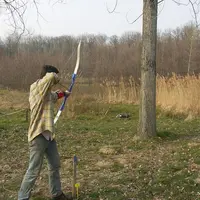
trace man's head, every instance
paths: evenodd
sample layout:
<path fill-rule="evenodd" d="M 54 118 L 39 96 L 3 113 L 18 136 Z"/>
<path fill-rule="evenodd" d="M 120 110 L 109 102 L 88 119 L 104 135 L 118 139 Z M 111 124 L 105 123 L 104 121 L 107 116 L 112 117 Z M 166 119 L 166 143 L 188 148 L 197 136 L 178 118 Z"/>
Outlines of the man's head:
<path fill-rule="evenodd" d="M 41 80 L 46 74 L 47 73 L 53 72 L 57 74 L 59 73 L 59 72 L 57 68 L 53 66 L 49 65 L 44 65 L 42 68 L 42 70 L 40 76 Z"/>

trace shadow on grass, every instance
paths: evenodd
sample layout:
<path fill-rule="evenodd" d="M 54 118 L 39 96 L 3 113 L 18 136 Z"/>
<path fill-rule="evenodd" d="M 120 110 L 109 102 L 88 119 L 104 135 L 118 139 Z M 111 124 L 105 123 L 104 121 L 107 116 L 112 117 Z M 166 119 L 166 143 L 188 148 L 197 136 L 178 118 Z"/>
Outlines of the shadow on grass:
<path fill-rule="evenodd" d="M 181 136 L 178 134 L 172 132 L 166 131 L 161 131 L 157 132 L 157 137 L 164 140 L 175 140 L 180 139 Z"/>
<path fill-rule="evenodd" d="M 163 140 L 174 141 L 180 139 L 178 140 L 182 139 L 180 140 L 186 140 L 199 137 L 200 139 L 200 135 L 198 133 L 190 134 L 180 134 L 168 131 L 158 131 L 157 133 L 157 137 Z"/>

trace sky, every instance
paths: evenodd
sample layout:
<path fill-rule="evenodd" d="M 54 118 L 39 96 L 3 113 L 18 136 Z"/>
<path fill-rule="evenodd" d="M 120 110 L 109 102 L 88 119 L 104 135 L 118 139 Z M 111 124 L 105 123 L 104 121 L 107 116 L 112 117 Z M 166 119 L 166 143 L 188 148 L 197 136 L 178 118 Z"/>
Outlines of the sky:
<path fill-rule="evenodd" d="M 118 0 L 118 4 L 114 13 L 109 13 L 108 9 L 112 10 L 114 8 L 116 0 L 65 0 L 64 4 L 57 3 L 53 4 L 58 0 L 40 0 L 38 7 L 41 16 L 37 16 L 36 8 L 32 5 L 29 6 L 25 15 L 26 28 L 35 35 L 53 36 L 70 35 L 76 36 L 84 34 L 105 34 L 108 36 L 115 35 L 119 36 L 126 32 L 131 31 L 142 32 L 142 17 L 133 24 L 129 23 L 133 21 L 142 13 L 143 1 L 141 0 Z M 162 31 L 169 29 L 173 29 L 180 27 L 193 20 L 192 11 L 191 6 L 179 6 L 171 0 L 166 0 L 159 5 L 158 29 Z M 4 10 L 0 10 L 0 37 L 3 38 L 12 32 L 12 27 L 8 25 L 7 17 Z M 186 2 L 189 0 L 182 0 L 182 2 Z"/>

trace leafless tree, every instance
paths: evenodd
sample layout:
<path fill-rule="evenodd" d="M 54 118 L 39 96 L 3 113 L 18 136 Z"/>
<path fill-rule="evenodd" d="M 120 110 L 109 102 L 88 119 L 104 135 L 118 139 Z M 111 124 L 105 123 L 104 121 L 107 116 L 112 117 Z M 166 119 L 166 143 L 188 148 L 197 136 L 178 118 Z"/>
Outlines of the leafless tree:
<path fill-rule="evenodd" d="M 157 135 L 156 134 L 156 60 L 157 26 L 157 17 L 158 11 L 157 13 L 159 3 L 163 2 L 163 0 L 160 1 L 156 0 L 143 0 L 143 11 L 141 15 L 135 20 L 131 23 L 135 23 L 143 14 L 143 36 L 142 40 L 143 40 L 141 65 L 141 77 L 140 110 L 139 121 L 138 134 L 139 138 L 145 138 Z M 115 5 L 114 10 L 117 6 Z M 117 5 L 117 0 L 116 3 Z"/>
<path fill-rule="evenodd" d="M 140 104 L 140 111 L 139 120 L 138 135 L 140 138 L 144 138 L 151 137 L 156 135 L 156 58 L 157 36 L 157 12 L 158 0 L 143 0 L 143 45 L 142 50 L 141 81 Z"/>
<path fill-rule="evenodd" d="M 157 37 L 157 25 L 158 9 L 158 5 L 165 0 L 143 0 L 143 10 L 141 15 L 130 23 L 135 23 L 143 15 L 143 42 L 141 66 L 141 80 L 140 109 L 139 122 L 138 135 L 140 138 L 144 138 L 151 137 L 156 135 L 156 59 Z M 186 6 L 191 5 L 196 25 L 196 30 L 198 27 L 198 21 L 197 16 L 199 12 L 199 8 L 200 0 L 189 0 L 185 3 L 180 0 L 172 0 L 177 4 Z M 193 47 L 193 42 L 196 37 L 196 31 L 195 31 L 191 40 L 190 50 L 188 62 L 188 72 L 190 71 L 191 59 Z M 114 12 L 117 7 L 118 1 L 116 0 L 116 3 L 111 13 Z M 127 20 L 128 22 L 128 17 Z"/>
<path fill-rule="evenodd" d="M 36 1 L 35 0 L 31 1 L 25 0 L 1 0 L 0 3 L 0 8 L 2 11 L 4 16 L 5 14 L 6 16 L 7 22 L 12 28 L 14 34 L 19 33 L 20 33 L 20 35 L 24 34 L 26 30 L 26 24 L 25 26 L 24 16 L 27 9 L 28 4 L 33 3 L 38 13 L 39 13 L 38 5 Z"/>
<path fill-rule="evenodd" d="M 2 14 L 6 16 L 6 20 L 9 26 L 11 26 L 13 33 L 14 34 L 18 33 L 19 35 L 20 36 L 24 34 L 27 30 L 26 27 L 25 18 L 24 20 L 25 14 L 29 5 L 33 5 L 37 13 L 37 17 L 39 20 L 39 17 L 43 17 L 40 12 L 40 8 L 39 10 L 40 1 L 41 2 L 46 0 L 0 0 L 0 9 L 2 13 Z M 52 5 L 56 4 L 57 3 L 66 3 L 66 0 L 49 0 L 49 4 Z"/>
<path fill-rule="evenodd" d="M 200 1 L 198 0 L 187 0 L 189 1 L 189 5 L 190 5 L 192 9 L 192 13 L 195 23 L 195 28 L 193 30 L 191 38 L 190 46 L 189 50 L 188 63 L 188 74 L 190 74 L 192 58 L 194 47 L 195 40 L 196 42 L 199 36 L 198 34 L 199 30 L 198 32 L 199 26 L 199 21 L 198 17 L 199 19 L 200 5 Z"/>

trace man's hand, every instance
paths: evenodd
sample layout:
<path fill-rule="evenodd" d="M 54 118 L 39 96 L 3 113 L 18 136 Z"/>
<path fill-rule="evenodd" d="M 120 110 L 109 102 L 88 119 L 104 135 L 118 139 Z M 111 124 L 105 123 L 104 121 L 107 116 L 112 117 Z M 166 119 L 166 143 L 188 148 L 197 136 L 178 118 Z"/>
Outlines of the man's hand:
<path fill-rule="evenodd" d="M 69 97 L 71 93 L 71 91 L 70 93 L 67 89 L 66 91 L 57 90 L 56 93 L 58 97 L 58 99 L 65 97 Z"/>
<path fill-rule="evenodd" d="M 71 93 L 71 91 L 70 93 L 67 89 L 64 93 L 66 97 L 69 97 Z"/>

